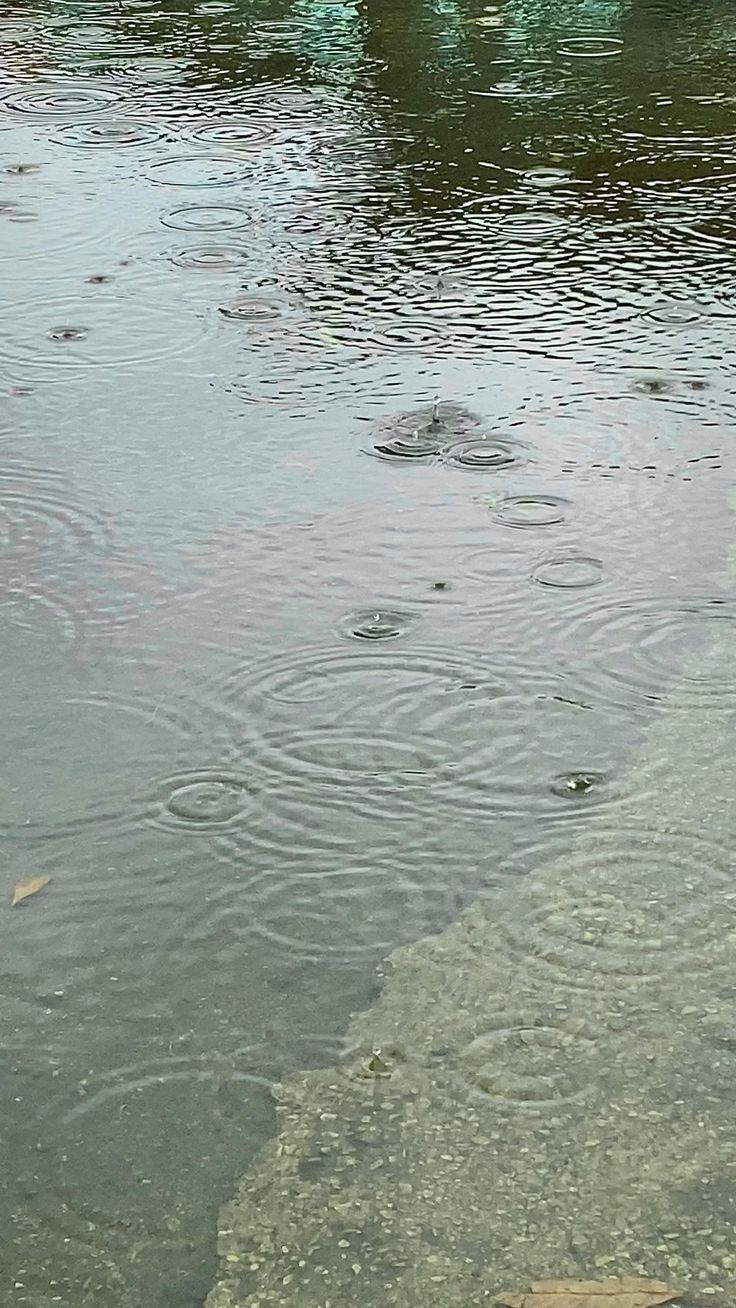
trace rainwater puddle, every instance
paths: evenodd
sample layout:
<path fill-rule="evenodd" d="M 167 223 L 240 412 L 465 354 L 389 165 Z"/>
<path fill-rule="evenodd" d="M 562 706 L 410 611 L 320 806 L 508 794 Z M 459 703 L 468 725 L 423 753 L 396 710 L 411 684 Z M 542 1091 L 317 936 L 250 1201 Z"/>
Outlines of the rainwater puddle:
<path fill-rule="evenodd" d="M 733 890 L 733 489 L 734 121 L 726 65 L 736 26 L 728 5 L 603 4 L 392 7 L 346 3 L 253 11 L 226 0 L 171 7 L 154 0 L 59 0 L 53 11 L 4 12 L 0 244 L 5 306 L 0 348 L 0 652 L 4 674 L 2 721 L 4 1200 L 0 1256 L 18 1308 L 181 1308 L 293 1298 L 305 1307 L 489 1301 L 545 1276 L 648 1275 L 734 1308 L 732 1187 L 736 902 Z M 48 876 L 43 891 L 12 907 L 15 885 Z M 413 1231 L 430 1232 L 417 1262 Z"/>

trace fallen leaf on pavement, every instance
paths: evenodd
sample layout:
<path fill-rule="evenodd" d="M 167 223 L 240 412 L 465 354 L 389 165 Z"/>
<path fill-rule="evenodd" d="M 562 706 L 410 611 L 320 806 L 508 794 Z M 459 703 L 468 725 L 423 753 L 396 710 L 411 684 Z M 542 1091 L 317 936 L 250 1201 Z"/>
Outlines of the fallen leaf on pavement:
<path fill-rule="evenodd" d="M 51 878 L 46 875 L 41 875 L 24 881 L 18 882 L 15 887 L 12 903 L 13 906 L 36 894 L 49 884 Z"/>
<path fill-rule="evenodd" d="M 533 1282 L 527 1291 L 519 1293 L 505 1293 L 497 1296 L 497 1302 L 507 1308 L 651 1308 L 681 1297 L 680 1292 L 663 1282 L 634 1277 L 625 1277 L 594 1281 L 556 1280 Z"/>

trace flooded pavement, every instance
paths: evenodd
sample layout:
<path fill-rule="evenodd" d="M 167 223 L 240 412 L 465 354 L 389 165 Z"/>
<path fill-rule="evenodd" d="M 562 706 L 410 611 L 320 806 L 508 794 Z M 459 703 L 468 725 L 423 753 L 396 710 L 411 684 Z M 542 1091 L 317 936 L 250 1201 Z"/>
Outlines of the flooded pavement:
<path fill-rule="evenodd" d="M 293 1248 L 336 1231 L 273 1160 L 290 1138 L 272 1089 L 305 1069 L 339 1067 L 351 1013 L 361 1041 L 382 1012 L 398 1014 L 403 1082 L 427 1101 L 407 1148 L 428 1207 L 405 1209 L 443 1262 L 447 1293 L 403 1280 L 399 1301 L 465 1302 L 482 1246 L 450 1161 L 469 1158 L 472 1130 L 495 1145 L 471 1161 L 480 1185 L 506 1168 L 483 1293 L 508 1275 L 616 1272 L 640 1265 L 732 1303 L 731 975 L 732 576 L 736 149 L 732 6 L 691 0 L 295 3 L 59 0 L 0 8 L 0 255 L 5 289 L 0 351 L 0 652 L 5 675 L 1 849 L 3 859 L 0 1246 L 9 1302 L 34 1308 L 201 1308 L 214 1281 L 213 1303 L 319 1302 L 278 1263 L 242 1280 L 217 1268 L 218 1209 L 239 1184 L 246 1216 L 257 1185 L 276 1229 L 296 1221 Z M 335 1303 L 378 1302 L 406 1251 L 395 1225 L 383 1233 L 371 1284 L 341 1282 Z M 441 1090 L 424 1048 L 450 1022 L 448 1004 L 460 1014 Z M 330 1095 L 348 1122 L 374 1084 L 348 1075 Z M 569 1151 L 575 1178 L 543 1193 L 554 1141 Z M 297 1135 L 333 1069 L 294 1092 Z M 579 1153 L 595 1139 L 596 1167 L 614 1169 L 596 1199 Z M 450 1117 L 447 1169 L 427 1146 L 427 1130 Z M 461 996 L 481 977 L 488 998 L 480 1026 Z M 49 885 L 13 909 L 13 885 L 39 875 Z M 447 1239 L 450 1209 L 469 1216 L 462 1250 Z M 376 967 L 399 947 L 394 977 L 380 1000 Z M 329 1189 L 334 1166 L 308 1154 L 306 1171 Z M 452 960 L 440 979 L 429 965 L 444 940 Z M 386 1140 L 402 1134 L 398 1095 Z M 468 960 L 474 931 L 487 973 Z M 643 1142 L 640 1113 L 660 1115 Z M 614 1130 L 614 1101 L 633 1125 Z"/>
<path fill-rule="evenodd" d="M 219 1215 L 220 1273 L 206 1308 L 264 1305 L 385 1304 L 482 1305 L 546 1277 L 601 1280 L 614 1275 L 655 1278 L 686 1293 L 686 1302 L 735 1304 L 736 1214 L 733 1186 L 736 1132 L 730 1092 L 736 1049 L 736 899 L 729 848 L 732 818 L 724 798 L 733 789 L 732 715 L 712 706 L 706 691 L 656 722 L 636 758 L 617 833 L 599 811 L 559 855 L 467 910 L 446 931 L 394 952 L 385 966 L 382 997 L 351 1022 L 343 1058 L 334 1067 L 291 1078 L 275 1089 L 281 1129 Z M 732 664 L 732 640 L 727 632 L 685 668 L 686 680 L 718 675 Z"/>

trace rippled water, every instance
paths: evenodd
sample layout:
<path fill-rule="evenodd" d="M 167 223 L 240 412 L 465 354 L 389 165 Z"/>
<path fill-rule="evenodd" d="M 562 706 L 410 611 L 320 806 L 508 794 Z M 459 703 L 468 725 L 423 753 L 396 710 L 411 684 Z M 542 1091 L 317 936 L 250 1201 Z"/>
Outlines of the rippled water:
<path fill-rule="evenodd" d="M 691 671 L 664 697 L 684 660 L 735 619 L 728 581 L 735 296 L 736 108 L 731 67 L 736 20 L 726 0 L 530 0 L 276 5 L 274 0 L 65 0 L 0 8 L 0 253 L 5 289 L 0 355 L 0 648 L 5 671 L 2 834 L 4 1040 L 0 1255 L 18 1304 L 83 1308 L 195 1308 L 212 1280 L 215 1210 L 274 1124 L 268 1086 L 290 1069 L 334 1060 L 349 1013 L 372 998 L 376 963 L 397 945 L 445 927 L 472 898 L 504 893 L 500 931 L 512 958 L 571 987 L 625 986 L 652 968 L 650 920 L 658 920 L 660 950 L 674 949 L 684 921 L 694 925 L 677 959 L 693 971 L 717 961 L 709 904 L 728 916 L 729 849 L 672 831 L 654 902 L 636 888 L 648 834 L 626 817 L 634 783 L 626 765 L 651 720 L 700 696 L 725 715 L 735 706 L 730 669 Z M 510 1097 L 532 1102 L 551 1076 L 557 1098 L 585 1096 L 589 1032 L 507 1011 L 467 1052 L 466 1079 L 486 1095 L 521 1030 L 526 1054 Z M 516 914 L 507 888 L 569 842 L 591 812 L 607 823 L 597 885 Z M 11 911 L 14 882 L 48 874 L 46 890 Z M 631 884 L 610 884 L 605 870 L 625 851 Z M 667 872 L 706 863 L 710 874 L 695 887 Z"/>

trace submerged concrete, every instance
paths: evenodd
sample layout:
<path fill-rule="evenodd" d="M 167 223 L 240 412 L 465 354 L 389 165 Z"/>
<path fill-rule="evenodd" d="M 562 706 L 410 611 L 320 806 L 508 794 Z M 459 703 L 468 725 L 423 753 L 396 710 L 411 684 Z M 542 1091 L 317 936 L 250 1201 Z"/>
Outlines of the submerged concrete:
<path fill-rule="evenodd" d="M 279 1131 L 220 1214 L 220 1268 L 207 1308 L 289 1305 L 298 1308 L 473 1307 L 540 1277 L 636 1274 L 666 1279 L 705 1302 L 736 1306 L 736 886 L 732 877 L 733 821 L 731 799 L 736 789 L 731 627 L 728 610 L 714 611 L 714 641 L 690 661 L 659 713 L 641 755 L 614 799 L 594 812 L 563 855 L 467 913 L 442 934 L 397 951 L 386 963 L 384 990 L 374 1007 L 354 1018 L 348 1036 L 349 1052 L 342 1065 L 291 1079 L 279 1089 Z"/>

